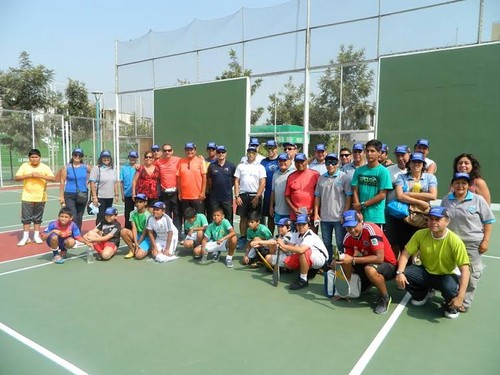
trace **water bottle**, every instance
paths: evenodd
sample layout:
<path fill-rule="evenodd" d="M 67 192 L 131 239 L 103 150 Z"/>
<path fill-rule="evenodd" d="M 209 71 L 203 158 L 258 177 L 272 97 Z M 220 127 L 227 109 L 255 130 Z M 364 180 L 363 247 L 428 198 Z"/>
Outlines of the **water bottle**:
<path fill-rule="evenodd" d="M 88 247 L 86 254 L 86 260 L 87 264 L 91 264 L 94 263 L 93 249 L 90 247 Z"/>

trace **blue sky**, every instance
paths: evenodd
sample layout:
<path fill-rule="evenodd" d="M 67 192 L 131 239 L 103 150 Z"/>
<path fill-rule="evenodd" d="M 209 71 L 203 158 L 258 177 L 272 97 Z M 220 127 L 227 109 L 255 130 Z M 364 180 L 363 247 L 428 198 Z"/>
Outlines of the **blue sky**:
<path fill-rule="evenodd" d="M 7 0 L 0 2 L 0 70 L 5 70 L 13 66 L 17 66 L 19 53 L 24 50 L 28 52 L 34 64 L 42 64 L 56 72 L 55 82 L 58 89 L 63 89 L 69 78 L 85 82 L 88 90 L 114 91 L 115 40 L 125 40 L 134 39 L 145 34 L 150 30 L 157 31 L 165 31 L 177 29 L 187 25 L 195 19 L 207 20 L 220 18 L 237 12 L 241 7 L 256 8 L 277 5 L 287 0 L 147 0 L 140 1 L 120 0 L 88 0 L 84 1 L 56 0 Z"/>

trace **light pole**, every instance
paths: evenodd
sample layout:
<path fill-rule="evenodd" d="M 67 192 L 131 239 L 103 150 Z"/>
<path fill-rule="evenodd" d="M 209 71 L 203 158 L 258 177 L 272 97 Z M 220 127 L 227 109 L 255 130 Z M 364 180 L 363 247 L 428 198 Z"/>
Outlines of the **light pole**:
<path fill-rule="evenodd" d="M 103 94 L 102 91 L 95 91 L 91 92 L 94 96 L 96 103 L 96 139 L 96 155 L 100 155 L 101 149 L 101 142 L 100 115 L 100 102 L 102 94 Z"/>

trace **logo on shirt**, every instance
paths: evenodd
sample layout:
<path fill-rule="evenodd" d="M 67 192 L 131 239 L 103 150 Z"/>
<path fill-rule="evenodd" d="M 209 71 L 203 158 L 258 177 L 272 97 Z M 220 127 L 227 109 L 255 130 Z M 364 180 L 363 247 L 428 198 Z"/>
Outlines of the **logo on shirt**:
<path fill-rule="evenodd" d="M 376 177 L 368 176 L 359 176 L 358 180 L 359 184 L 374 186 L 378 186 L 377 179 Z"/>
<path fill-rule="evenodd" d="M 377 246 L 379 243 L 377 239 L 376 238 L 372 238 L 371 241 L 372 246 Z"/>
<path fill-rule="evenodd" d="M 476 212 L 476 206 L 474 205 L 470 205 L 467 210 L 472 214 Z"/>

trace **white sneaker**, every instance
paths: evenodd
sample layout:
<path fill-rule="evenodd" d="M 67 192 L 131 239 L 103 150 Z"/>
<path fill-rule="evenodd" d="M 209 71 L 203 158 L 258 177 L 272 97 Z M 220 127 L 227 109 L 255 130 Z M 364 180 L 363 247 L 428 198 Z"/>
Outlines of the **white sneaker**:
<path fill-rule="evenodd" d="M 18 242 L 17 246 L 23 246 L 30 243 L 31 242 L 30 238 L 23 238 Z"/>
<path fill-rule="evenodd" d="M 37 244 L 42 244 L 43 242 L 43 240 L 39 237 L 34 237 L 34 242 Z"/>
<path fill-rule="evenodd" d="M 75 245 L 74 247 L 76 248 L 84 246 L 86 246 L 86 244 L 77 240 L 75 241 Z"/>

